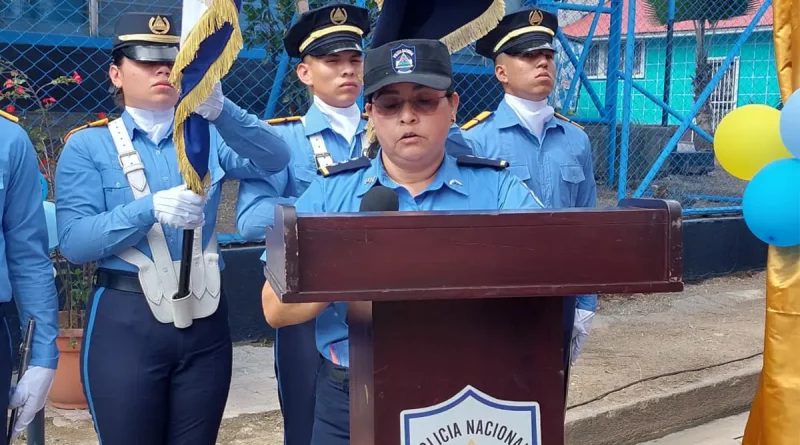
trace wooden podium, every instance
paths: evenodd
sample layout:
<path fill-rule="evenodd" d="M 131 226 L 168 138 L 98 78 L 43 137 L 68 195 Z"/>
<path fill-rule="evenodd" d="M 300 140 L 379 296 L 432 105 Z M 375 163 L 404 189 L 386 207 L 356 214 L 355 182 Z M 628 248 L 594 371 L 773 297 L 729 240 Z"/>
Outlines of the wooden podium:
<path fill-rule="evenodd" d="M 682 290 L 682 215 L 678 202 L 629 198 L 608 209 L 573 209 L 518 212 L 395 212 L 383 214 L 337 213 L 296 216 L 293 206 L 276 206 L 275 228 L 267 234 L 267 279 L 284 302 L 349 301 L 351 437 L 352 445 L 467 445 L 475 434 L 493 440 L 472 440 L 473 444 L 494 443 L 561 445 L 564 441 L 565 386 L 561 297 L 584 294 L 673 292 Z M 500 425 L 505 417 L 511 423 L 522 412 L 536 418 L 532 431 L 511 433 L 512 426 Z M 458 405 L 471 398 L 474 408 Z M 473 413 L 486 419 L 469 419 Z M 512 402 L 534 402 L 524 406 Z M 443 426 L 429 426 L 439 420 Z"/>

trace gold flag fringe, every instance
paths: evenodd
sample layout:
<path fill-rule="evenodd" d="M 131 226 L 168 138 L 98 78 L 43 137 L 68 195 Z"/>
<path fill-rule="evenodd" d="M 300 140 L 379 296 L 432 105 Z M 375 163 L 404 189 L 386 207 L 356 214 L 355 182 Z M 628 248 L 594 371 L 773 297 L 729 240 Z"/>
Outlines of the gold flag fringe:
<path fill-rule="evenodd" d="M 447 46 L 450 53 L 454 53 L 462 49 L 468 45 L 484 36 L 496 27 L 505 14 L 505 4 L 504 0 L 493 0 L 492 4 L 480 16 L 456 30 L 440 39 Z"/>
<path fill-rule="evenodd" d="M 193 28 L 182 45 L 170 76 L 170 83 L 179 91 L 184 68 L 194 61 L 201 42 L 228 23 L 232 25 L 233 31 L 221 54 L 211 65 L 200 82 L 181 100 L 176 109 L 173 137 L 178 159 L 179 168 L 189 189 L 201 196 L 205 196 L 205 188 L 209 185 L 210 179 L 208 173 L 204 178 L 200 178 L 187 158 L 184 137 L 184 123 L 195 109 L 209 97 L 216 83 L 228 73 L 243 46 L 243 40 L 238 21 L 238 12 L 233 2 L 229 0 L 215 0 Z"/>

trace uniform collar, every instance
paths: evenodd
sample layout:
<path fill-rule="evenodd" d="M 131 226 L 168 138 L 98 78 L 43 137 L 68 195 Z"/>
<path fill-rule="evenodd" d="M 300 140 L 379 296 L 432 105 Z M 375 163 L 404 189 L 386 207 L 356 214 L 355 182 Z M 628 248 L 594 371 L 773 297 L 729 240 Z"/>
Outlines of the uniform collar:
<path fill-rule="evenodd" d="M 514 126 L 519 126 L 527 131 L 516 113 L 507 102 L 504 98 L 500 103 L 495 113 L 495 119 L 499 128 L 510 128 Z M 563 129 L 562 123 L 556 118 L 554 117 L 544 123 L 543 130 L 543 134 L 546 133 L 547 129 L 555 127 Z"/>
<path fill-rule="evenodd" d="M 427 187 L 423 193 L 436 190 L 447 187 L 456 192 L 465 195 L 469 195 L 464 184 L 463 176 L 455 158 L 446 153 L 442 163 L 432 183 Z M 363 178 L 357 189 L 357 196 L 362 196 L 375 185 L 379 184 L 394 189 L 401 187 L 386 173 L 383 165 L 380 151 L 365 172 L 362 177 Z"/>
<path fill-rule="evenodd" d="M 308 136 L 319 133 L 326 129 L 332 131 L 329 120 L 321 110 L 313 103 L 304 117 L 304 125 L 305 135 Z M 357 135 L 364 131 L 367 121 L 362 118 L 358 125 L 356 133 Z"/>
<path fill-rule="evenodd" d="M 140 133 L 141 136 L 148 138 L 148 133 L 139 126 L 135 121 L 128 111 L 124 111 L 121 116 L 125 125 L 129 138 L 133 141 L 136 133 Z M 171 137 L 175 125 L 171 125 L 164 138 Z"/>

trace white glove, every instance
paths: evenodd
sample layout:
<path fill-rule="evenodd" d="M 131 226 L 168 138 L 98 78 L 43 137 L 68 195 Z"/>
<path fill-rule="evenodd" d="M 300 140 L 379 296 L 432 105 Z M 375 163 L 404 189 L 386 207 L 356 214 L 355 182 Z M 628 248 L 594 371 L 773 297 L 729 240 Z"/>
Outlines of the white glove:
<path fill-rule="evenodd" d="M 18 436 L 33 420 L 36 414 L 44 408 L 46 400 L 53 383 L 55 375 L 55 370 L 43 367 L 31 366 L 26 371 L 16 388 L 12 388 L 9 401 L 9 409 L 19 408 L 17 420 L 13 427 L 12 440 Z"/>
<path fill-rule="evenodd" d="M 576 359 L 581 352 L 591 329 L 593 318 L 595 314 L 594 312 L 581 309 L 576 309 L 571 344 L 571 364 L 575 364 Z"/>
<path fill-rule="evenodd" d="M 158 192 L 153 195 L 153 201 L 154 215 L 159 222 L 176 228 L 189 229 L 195 229 L 203 225 L 205 216 L 203 210 L 205 202 L 204 198 L 187 189 L 186 184 L 180 186 Z"/>
<path fill-rule="evenodd" d="M 222 112 L 224 104 L 224 95 L 223 95 L 220 82 L 217 82 L 208 98 L 195 109 L 194 113 L 195 113 L 210 121 L 215 121 Z"/>

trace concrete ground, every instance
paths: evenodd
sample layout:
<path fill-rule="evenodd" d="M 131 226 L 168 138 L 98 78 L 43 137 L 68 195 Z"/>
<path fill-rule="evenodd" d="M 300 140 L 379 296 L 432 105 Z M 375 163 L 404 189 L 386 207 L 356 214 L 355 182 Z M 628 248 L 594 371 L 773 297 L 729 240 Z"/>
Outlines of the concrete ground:
<path fill-rule="evenodd" d="M 760 371 L 764 324 L 764 273 L 714 279 L 687 286 L 683 293 L 651 295 L 602 296 L 592 334 L 571 376 L 567 419 L 568 443 L 576 445 L 638 444 L 720 418 L 746 411 Z M 235 348 L 234 372 L 230 398 L 218 443 L 228 445 L 281 445 L 282 441 L 271 348 L 267 346 L 241 345 Z M 47 444 L 94 445 L 98 444 L 87 412 L 66 412 L 47 408 Z M 690 441 L 668 441 L 650 444 L 707 443 Z M 726 432 L 717 434 L 721 440 L 734 438 Z"/>
<path fill-rule="evenodd" d="M 748 413 L 746 412 L 741 414 L 721 419 L 716 420 L 700 426 L 666 436 L 662 438 L 639 444 L 642 445 L 741 445 L 744 429 L 746 425 L 748 417 Z"/>

